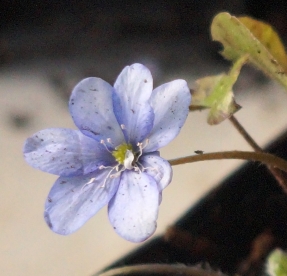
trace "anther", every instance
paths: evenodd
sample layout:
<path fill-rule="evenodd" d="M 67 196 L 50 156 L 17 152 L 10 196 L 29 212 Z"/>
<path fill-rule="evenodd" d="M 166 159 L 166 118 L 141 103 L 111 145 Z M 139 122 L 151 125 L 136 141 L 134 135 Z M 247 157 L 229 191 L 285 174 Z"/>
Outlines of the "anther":
<path fill-rule="evenodd" d="M 112 142 L 111 138 L 107 138 L 107 142 L 112 145 L 114 146 L 113 142 Z"/>
<path fill-rule="evenodd" d="M 120 125 L 120 126 L 122 130 L 126 129 L 125 125 L 123 124 Z"/>

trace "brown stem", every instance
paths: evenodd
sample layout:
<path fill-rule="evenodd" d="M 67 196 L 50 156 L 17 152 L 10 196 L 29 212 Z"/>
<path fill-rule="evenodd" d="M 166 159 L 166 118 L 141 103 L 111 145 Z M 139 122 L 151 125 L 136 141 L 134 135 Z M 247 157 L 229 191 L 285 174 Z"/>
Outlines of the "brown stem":
<path fill-rule="evenodd" d="M 259 152 L 237 151 L 228 151 L 224 152 L 219 152 L 207 153 L 178 158 L 177 159 L 169 160 L 170 165 L 178 165 L 188 163 L 211 160 L 234 159 L 239 159 L 246 160 L 257 161 L 270 166 L 275 167 L 284 171 L 287 172 L 287 161 L 274 155 L 267 153 Z"/>
<path fill-rule="evenodd" d="M 216 271 L 206 270 L 196 267 L 190 267 L 183 265 L 158 264 L 142 264 L 144 265 L 124 266 L 126 267 L 116 268 L 108 271 L 101 274 L 96 274 L 99 276 L 113 276 L 134 275 L 132 276 L 139 275 L 145 276 L 152 275 L 157 275 L 172 276 L 176 275 L 189 276 L 224 276 L 226 275 Z"/>
<path fill-rule="evenodd" d="M 235 117 L 232 115 L 229 119 L 233 125 L 243 137 L 247 142 L 255 151 L 262 152 L 262 149 L 260 147 L 254 140 L 247 132 Z"/>
<path fill-rule="evenodd" d="M 261 148 L 247 132 L 235 117 L 232 115 L 229 119 L 233 125 L 247 142 L 256 152 L 263 152 L 263 150 Z M 286 178 L 280 169 L 274 167 L 269 165 L 266 166 L 277 181 L 283 190 L 287 193 L 287 180 Z"/>

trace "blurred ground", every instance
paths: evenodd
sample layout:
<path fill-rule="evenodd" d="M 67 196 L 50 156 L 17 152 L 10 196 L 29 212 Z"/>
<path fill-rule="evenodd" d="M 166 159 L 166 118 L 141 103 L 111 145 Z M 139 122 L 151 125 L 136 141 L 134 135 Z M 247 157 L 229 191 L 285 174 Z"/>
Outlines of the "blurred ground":
<path fill-rule="evenodd" d="M 130 5 L 126 2 L 110 1 L 106 4 L 96 1 L 85 1 L 78 3 L 71 1 L 31 3 L 24 4 L 19 1 L 3 1 L 1 7 L 5 13 L 1 18 L 0 49 L 0 181 L 0 221 L 2 231 L 0 237 L 0 275 L 44 275 L 89 275 L 111 263 L 116 259 L 137 246 L 121 239 L 114 232 L 108 221 L 105 208 L 76 233 L 65 238 L 51 232 L 45 224 L 42 216 L 44 201 L 56 177 L 33 169 L 26 164 L 22 157 L 22 147 L 26 138 L 41 129 L 52 127 L 66 127 L 75 128 L 68 112 L 67 101 L 72 87 L 85 76 L 98 76 L 112 83 L 124 66 L 136 62 L 144 63 L 151 70 L 157 85 L 178 78 L 186 79 L 192 88 L 196 78 L 226 70 L 226 63 L 216 53 L 219 47 L 209 42 L 208 27 L 213 14 L 218 10 L 228 10 L 235 13 L 257 13 L 256 1 L 250 1 L 247 8 L 245 1 L 214 1 L 211 9 L 205 9 L 211 1 L 182 1 L 182 5 L 167 1 L 148 1 L 141 5 Z M 286 128 L 286 104 L 287 96 L 279 86 L 266 80 L 261 74 L 246 67 L 236 87 L 237 102 L 244 107 L 238 112 L 237 117 L 259 144 L 263 146 Z M 186 165 L 174 168 L 173 182 L 163 193 L 156 235 L 161 233 L 206 192 L 241 163 L 236 161 L 222 161 Z M 168 159 L 193 154 L 195 150 L 211 151 L 228 150 L 250 150 L 228 121 L 213 127 L 206 125 L 206 112 L 197 112 L 190 115 L 179 137 L 160 152 Z M 264 19 L 273 18 L 278 29 L 284 34 L 285 19 L 265 1 L 269 12 L 264 13 L 264 6 L 261 2 L 260 16 Z M 277 7 L 282 9 L 284 4 L 278 3 Z"/>

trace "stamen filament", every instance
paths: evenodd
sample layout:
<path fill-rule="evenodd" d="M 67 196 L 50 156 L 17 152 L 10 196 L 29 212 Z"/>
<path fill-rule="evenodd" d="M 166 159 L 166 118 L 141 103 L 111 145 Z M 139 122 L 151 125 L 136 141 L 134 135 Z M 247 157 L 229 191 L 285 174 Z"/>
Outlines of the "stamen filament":
<path fill-rule="evenodd" d="M 100 143 L 104 145 L 104 146 L 108 152 L 112 153 L 108 148 L 104 140 L 101 140 Z M 108 137 L 108 139 L 109 139 L 109 138 Z"/>
<path fill-rule="evenodd" d="M 135 162 L 138 162 L 139 158 L 141 157 L 143 153 L 143 149 L 148 145 L 149 141 L 149 139 L 147 139 L 145 140 L 145 144 L 143 147 L 143 142 L 138 142 L 137 145 L 139 148 L 139 154 L 138 154 Z"/>
<path fill-rule="evenodd" d="M 112 168 L 109 172 L 104 181 L 104 183 L 99 187 L 104 188 L 107 180 L 110 176 L 113 170 L 115 170 L 117 166 L 116 166 Z"/>
<path fill-rule="evenodd" d="M 96 178 L 94 177 L 92 178 L 91 178 L 89 182 L 85 183 L 81 189 L 81 193 L 85 187 L 93 183 Z"/>
<path fill-rule="evenodd" d="M 100 170 L 110 168 L 115 168 L 112 166 L 106 166 L 103 165 L 99 166 L 99 168 Z"/>

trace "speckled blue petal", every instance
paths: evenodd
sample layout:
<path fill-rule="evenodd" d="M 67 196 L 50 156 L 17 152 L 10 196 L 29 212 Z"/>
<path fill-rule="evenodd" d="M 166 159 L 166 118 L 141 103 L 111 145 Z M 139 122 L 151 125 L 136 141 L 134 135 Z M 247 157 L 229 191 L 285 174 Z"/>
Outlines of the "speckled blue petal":
<path fill-rule="evenodd" d="M 145 173 L 139 173 L 127 170 L 122 173 L 121 181 L 117 192 L 108 205 L 109 219 L 115 230 L 121 237 L 132 242 L 142 242 L 152 235 L 156 229 L 156 222 L 158 214 L 159 194 L 157 184 L 154 178 Z"/>
<path fill-rule="evenodd" d="M 86 78 L 76 85 L 71 94 L 69 105 L 70 112 L 77 127 L 86 135 L 98 141 L 105 140 L 110 137 L 115 147 L 124 141 L 123 133 L 114 114 L 113 109 L 112 97 L 113 87 L 103 80 L 99 78 L 92 77 L 90 78 Z"/>
<path fill-rule="evenodd" d="M 133 64 L 133 65 L 125 67 L 116 80 L 114 87 L 115 89 L 113 95 L 114 111 L 118 121 L 123 127 L 123 131 L 127 142 L 132 144 L 135 146 L 138 142 L 142 142 L 150 132 L 153 126 L 154 114 L 152 107 L 150 106 L 149 99 L 152 91 L 153 81 L 150 71 L 144 66 L 140 64 Z"/>
<path fill-rule="evenodd" d="M 24 147 L 24 156 L 27 162 L 33 167 L 41 170 L 50 173 L 62 176 L 72 176 L 86 174 L 96 170 L 101 165 L 106 165 L 113 164 L 114 159 L 109 152 L 105 149 L 103 145 L 92 139 L 84 135 L 80 131 L 60 128 L 52 128 L 50 129 L 46 129 L 38 132 L 26 140 Z"/>
<path fill-rule="evenodd" d="M 157 183 L 160 192 L 161 191 L 171 182 L 172 178 L 172 169 L 170 163 L 166 160 L 162 158 L 155 152 L 153 153 L 147 154 L 142 156 L 139 161 L 143 166 L 145 168 L 144 171 L 145 172 L 154 178 Z"/>
<path fill-rule="evenodd" d="M 120 177 L 114 178 L 109 178 L 108 175 L 110 170 L 107 169 L 103 170 L 98 170 L 98 171 L 85 176 L 71 177 L 60 177 L 55 183 L 48 196 L 45 206 L 44 218 L 49 227 L 55 232 L 62 235 L 67 235 L 72 233 L 79 229 L 83 224 L 98 212 L 103 207 L 107 204 L 117 191 Z M 101 186 L 105 183 L 104 187 Z"/>
<path fill-rule="evenodd" d="M 148 145 L 144 148 L 144 152 L 150 152 L 155 151 L 171 142 L 178 134 L 186 119 L 189 112 L 189 107 L 191 99 L 190 91 L 185 80 L 176 80 L 171 82 L 164 84 L 160 86 L 154 90 L 150 99 L 151 104 L 154 110 L 155 115 L 154 124 L 153 128 L 149 136 L 149 141 Z"/>

